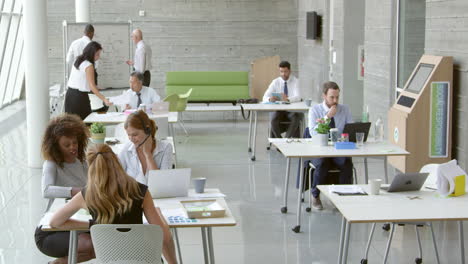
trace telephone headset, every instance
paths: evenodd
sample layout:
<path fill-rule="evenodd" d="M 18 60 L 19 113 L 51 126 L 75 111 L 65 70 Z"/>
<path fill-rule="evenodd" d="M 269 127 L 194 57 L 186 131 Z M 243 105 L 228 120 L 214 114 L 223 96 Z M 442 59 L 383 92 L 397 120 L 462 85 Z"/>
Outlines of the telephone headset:
<path fill-rule="evenodd" d="M 151 129 L 149 125 L 147 125 L 142 117 L 138 115 L 138 112 L 134 112 L 136 113 L 133 113 L 140 121 L 143 127 L 143 129 L 146 135 L 147 135 L 145 139 L 144 139 L 142 143 L 141 143 L 136 147 L 138 148 L 144 144 L 148 139 L 151 135 Z"/>

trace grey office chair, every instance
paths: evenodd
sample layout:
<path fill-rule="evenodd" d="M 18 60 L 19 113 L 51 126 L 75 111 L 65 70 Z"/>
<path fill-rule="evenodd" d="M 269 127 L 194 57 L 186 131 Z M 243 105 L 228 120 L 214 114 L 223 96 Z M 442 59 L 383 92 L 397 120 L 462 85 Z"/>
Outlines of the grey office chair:
<path fill-rule="evenodd" d="M 91 227 L 91 235 L 96 256 L 99 263 L 108 264 L 131 264 L 148 263 L 161 264 L 162 260 L 161 256 L 163 243 L 163 234 L 159 225 L 145 225 L 141 224 L 131 225 L 114 225 L 98 224 Z"/>

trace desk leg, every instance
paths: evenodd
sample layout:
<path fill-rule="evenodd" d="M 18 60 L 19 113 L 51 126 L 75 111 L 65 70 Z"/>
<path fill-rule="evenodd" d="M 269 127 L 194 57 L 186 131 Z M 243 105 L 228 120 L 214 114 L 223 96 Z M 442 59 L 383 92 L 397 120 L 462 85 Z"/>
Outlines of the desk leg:
<path fill-rule="evenodd" d="M 387 158 L 389 158 L 385 156 L 384 159 L 384 168 L 385 172 L 384 170 L 385 183 L 388 184 L 388 163 Z"/>
<path fill-rule="evenodd" d="M 252 151 L 251 146 L 251 142 L 252 136 L 251 138 L 252 126 L 252 122 L 253 116 L 251 115 L 253 115 L 252 111 L 249 111 L 249 124 L 248 141 L 248 152 L 251 152 Z"/>
<path fill-rule="evenodd" d="M 299 158 L 300 166 L 300 171 L 299 186 L 298 190 L 297 209 L 297 223 L 293 230 L 296 233 L 300 232 L 301 212 L 301 208 L 302 202 L 301 204 L 302 193 L 304 181 L 304 173 L 303 168 L 304 166 L 302 158 Z"/>
<path fill-rule="evenodd" d="M 201 227 L 202 239 L 203 246 L 204 260 L 205 264 L 209 264 L 209 257 L 207 243 L 206 227 Z"/>
<path fill-rule="evenodd" d="M 78 238 L 78 231 L 76 230 L 70 230 L 69 245 L 68 264 L 76 264 L 77 262 L 77 256 Z"/>
<path fill-rule="evenodd" d="M 178 255 L 179 261 L 180 264 L 183 264 L 182 256 L 181 253 L 180 244 L 178 236 L 177 228 L 174 228 L 172 229 L 176 244 L 177 251 Z"/>
<path fill-rule="evenodd" d="M 464 243 L 464 238 L 463 225 L 463 221 L 458 221 L 459 227 L 459 233 L 460 247 L 460 251 L 461 263 L 464 264 L 465 264 L 465 260 Z"/>
<path fill-rule="evenodd" d="M 287 213 L 287 206 L 288 192 L 288 188 L 290 169 L 290 164 L 291 158 L 288 157 L 287 159 L 286 170 L 285 180 L 284 184 L 283 195 L 283 207 L 281 208 L 281 212 L 283 213 Z"/>
<path fill-rule="evenodd" d="M 368 166 L 367 157 L 364 157 L 364 161 L 365 173 L 365 183 L 363 184 L 368 184 Z"/>
<path fill-rule="evenodd" d="M 349 246 L 349 242 L 351 229 L 351 223 L 347 222 L 345 232 L 344 244 L 343 253 L 343 259 L 342 263 L 345 264 L 347 264 L 347 259 Z"/>
<path fill-rule="evenodd" d="M 257 117 L 258 111 L 254 111 L 254 121 L 253 134 L 252 151 L 252 155 L 251 160 L 254 161 L 255 161 L 256 157 L 255 158 L 256 150 L 256 144 L 257 126 Z"/>
<path fill-rule="evenodd" d="M 210 264 L 215 264 L 214 250 L 213 245 L 212 233 L 212 229 L 211 227 L 207 227 L 208 241 L 209 252 L 210 260 Z"/>
<path fill-rule="evenodd" d="M 347 222 L 344 216 L 342 218 L 341 232 L 340 234 L 339 251 L 338 260 L 338 264 L 341 264 L 343 256 L 343 251 L 344 241 L 345 231 L 347 224 Z"/>
<path fill-rule="evenodd" d="M 387 261 L 389 252 L 391 245 L 392 240 L 395 228 L 395 223 L 392 223 L 392 225 L 389 238 L 388 239 L 385 253 L 384 254 L 384 258 L 383 263 L 385 264 Z"/>

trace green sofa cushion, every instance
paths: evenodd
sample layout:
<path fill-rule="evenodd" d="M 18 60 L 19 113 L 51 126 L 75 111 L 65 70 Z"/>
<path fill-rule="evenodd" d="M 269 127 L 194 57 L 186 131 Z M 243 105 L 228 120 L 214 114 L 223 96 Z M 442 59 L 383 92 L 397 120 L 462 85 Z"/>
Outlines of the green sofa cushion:
<path fill-rule="evenodd" d="M 193 89 L 188 101 L 194 102 L 199 101 L 235 101 L 239 99 L 249 98 L 249 93 L 248 72 L 167 72 L 166 77 L 166 95 L 175 94 L 181 94 L 187 92 L 191 87 Z"/>

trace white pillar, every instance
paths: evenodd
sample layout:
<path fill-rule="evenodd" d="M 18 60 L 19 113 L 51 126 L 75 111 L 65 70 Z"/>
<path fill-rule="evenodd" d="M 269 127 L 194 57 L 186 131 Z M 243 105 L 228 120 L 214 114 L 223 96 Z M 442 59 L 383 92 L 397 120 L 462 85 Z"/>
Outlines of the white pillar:
<path fill-rule="evenodd" d="M 76 21 L 78 23 L 89 23 L 90 21 L 90 13 L 89 0 L 75 0 Z"/>
<path fill-rule="evenodd" d="M 27 145 L 28 167 L 39 168 L 42 166 L 41 148 L 41 140 L 49 119 L 49 98 L 48 69 L 47 65 L 48 59 L 48 44 L 47 40 L 48 36 L 47 25 L 47 0 L 23 0 L 24 14 L 24 22 L 23 29 L 24 33 L 25 67 L 26 99 L 27 129 Z"/>

